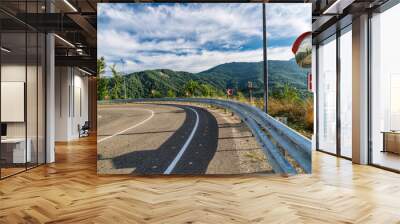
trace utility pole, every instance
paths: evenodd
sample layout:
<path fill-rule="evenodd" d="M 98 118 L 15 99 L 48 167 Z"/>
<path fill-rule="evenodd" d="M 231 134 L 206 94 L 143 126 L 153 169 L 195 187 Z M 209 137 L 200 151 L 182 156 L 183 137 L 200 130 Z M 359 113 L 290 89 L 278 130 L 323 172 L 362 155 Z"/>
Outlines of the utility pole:
<path fill-rule="evenodd" d="M 126 79 L 126 69 L 124 60 L 121 57 L 120 61 L 122 66 L 122 71 L 123 77 L 122 75 L 124 82 L 124 99 L 127 99 L 127 94 Z"/>
<path fill-rule="evenodd" d="M 267 45 L 266 26 L 266 7 L 264 1 L 263 3 L 263 71 L 264 91 L 264 109 L 265 113 L 268 113 L 268 71 L 267 52 Z"/>

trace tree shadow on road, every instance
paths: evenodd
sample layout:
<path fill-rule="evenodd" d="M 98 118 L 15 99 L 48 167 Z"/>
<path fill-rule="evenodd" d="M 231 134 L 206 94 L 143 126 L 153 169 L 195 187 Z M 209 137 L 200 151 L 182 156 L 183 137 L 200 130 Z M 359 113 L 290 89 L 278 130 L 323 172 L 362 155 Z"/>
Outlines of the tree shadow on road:
<path fill-rule="evenodd" d="M 196 118 L 195 113 L 184 106 L 176 105 L 172 105 L 184 109 L 186 113 L 185 121 L 181 127 L 157 149 L 151 150 L 135 151 L 112 158 L 112 162 L 115 169 L 133 168 L 134 170 L 131 174 L 162 174 L 172 162 L 188 138 L 195 124 Z M 218 125 L 214 116 L 203 108 L 194 107 L 198 113 L 199 117 L 199 124 L 194 136 L 188 147 L 173 170 L 171 174 L 204 174 L 217 149 L 218 141 Z"/>

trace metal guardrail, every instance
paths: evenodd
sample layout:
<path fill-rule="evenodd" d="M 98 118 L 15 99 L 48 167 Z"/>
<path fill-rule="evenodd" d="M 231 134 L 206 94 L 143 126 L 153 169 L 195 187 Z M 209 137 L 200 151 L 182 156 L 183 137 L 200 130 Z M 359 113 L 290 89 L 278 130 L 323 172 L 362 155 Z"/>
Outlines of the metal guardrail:
<path fill-rule="evenodd" d="M 256 107 L 239 102 L 230 100 L 213 99 L 203 98 L 144 98 L 142 99 L 123 99 L 104 101 L 99 101 L 100 104 L 115 103 L 126 103 L 149 102 L 183 102 L 207 104 L 225 108 L 232 111 L 244 121 L 251 131 L 260 145 L 261 145 L 267 157 L 268 161 L 272 167 L 275 173 L 286 174 L 293 174 L 297 173 L 296 169 L 286 160 L 285 155 L 281 152 L 280 148 L 284 150 L 284 152 L 289 154 L 292 159 L 307 173 L 311 173 L 311 141 L 272 117 Z"/>

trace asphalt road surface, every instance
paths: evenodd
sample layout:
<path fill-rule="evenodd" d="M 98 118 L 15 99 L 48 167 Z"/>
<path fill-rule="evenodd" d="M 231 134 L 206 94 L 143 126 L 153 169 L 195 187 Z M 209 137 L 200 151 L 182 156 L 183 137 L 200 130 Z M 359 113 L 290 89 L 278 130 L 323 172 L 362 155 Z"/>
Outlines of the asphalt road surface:
<path fill-rule="evenodd" d="M 100 105 L 98 109 L 98 173 L 103 174 L 229 174 L 252 173 L 271 173 L 272 169 L 268 164 L 267 159 L 247 128 L 238 118 L 220 109 L 215 109 L 192 105 L 176 104 L 115 104 L 113 105 Z"/>

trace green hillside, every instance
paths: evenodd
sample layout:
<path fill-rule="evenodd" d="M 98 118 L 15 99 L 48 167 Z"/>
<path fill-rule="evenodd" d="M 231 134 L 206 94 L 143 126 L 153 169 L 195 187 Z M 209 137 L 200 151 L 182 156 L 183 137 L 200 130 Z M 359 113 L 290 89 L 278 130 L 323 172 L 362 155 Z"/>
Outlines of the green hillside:
<path fill-rule="evenodd" d="M 150 91 L 159 91 L 162 95 L 166 95 L 168 90 L 171 90 L 177 93 L 179 92 L 182 86 L 183 86 L 190 80 L 196 79 L 195 75 L 185 72 L 177 72 L 170 70 L 164 69 L 159 70 L 151 70 L 143 71 L 131 74 L 127 76 L 128 79 L 137 78 L 141 82 L 144 87 L 144 97 L 148 97 L 153 93 Z"/>
<path fill-rule="evenodd" d="M 248 95 L 247 84 L 248 81 L 252 81 L 254 88 L 254 95 L 260 98 L 263 94 L 263 62 L 234 62 L 230 63 L 225 63 L 199 73 L 194 73 L 175 71 L 166 69 L 148 70 L 129 74 L 125 76 L 115 76 L 111 78 L 107 78 L 107 88 L 110 93 L 116 93 L 110 98 L 117 98 L 117 95 L 125 97 L 125 85 L 127 98 L 157 97 L 170 96 L 185 96 L 189 93 L 195 95 L 204 95 L 203 92 L 212 92 L 212 95 L 223 95 L 227 88 L 234 88 L 236 93 L 241 91 L 244 95 Z M 300 96 L 307 96 L 306 85 L 307 70 L 299 68 L 294 60 L 284 61 L 278 61 L 268 61 L 269 71 L 269 85 L 271 93 L 278 90 L 286 84 L 297 89 Z M 121 87 L 115 90 L 115 83 L 120 83 Z M 191 80 L 196 82 L 187 83 Z M 190 86 L 188 85 L 197 85 L 197 87 Z"/>
<path fill-rule="evenodd" d="M 246 93 L 247 91 L 247 82 L 252 81 L 255 88 L 255 96 L 262 96 L 263 92 L 263 62 L 233 62 L 231 63 L 222 64 L 198 74 L 200 76 L 220 88 L 227 87 L 232 87 Z M 284 61 L 272 60 L 268 61 L 269 77 L 269 86 L 271 91 L 281 87 L 282 85 L 287 84 L 298 89 L 303 95 L 307 87 L 306 82 L 307 74 L 307 70 L 299 67 L 294 60 Z"/>

